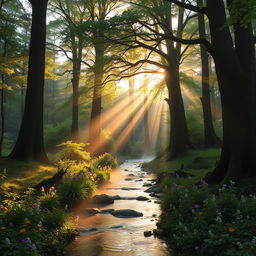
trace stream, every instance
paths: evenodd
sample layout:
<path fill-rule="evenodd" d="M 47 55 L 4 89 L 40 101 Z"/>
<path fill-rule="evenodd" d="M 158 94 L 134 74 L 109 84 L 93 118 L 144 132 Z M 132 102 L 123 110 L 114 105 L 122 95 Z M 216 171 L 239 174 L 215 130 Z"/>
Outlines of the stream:
<path fill-rule="evenodd" d="M 142 186 L 146 183 L 152 183 L 154 178 L 153 174 L 148 174 L 140 168 L 145 159 L 140 160 L 128 160 L 123 163 L 118 170 L 113 171 L 110 182 L 98 190 L 96 194 L 106 194 L 112 196 L 119 195 L 123 200 L 115 200 L 114 203 L 105 206 L 99 205 L 89 205 L 86 203 L 80 207 L 75 214 L 79 216 L 79 220 L 76 229 L 80 231 L 80 236 L 68 247 L 68 256 L 170 256 L 166 243 L 158 238 L 153 236 L 147 237 L 144 236 L 144 231 L 148 231 L 156 229 L 156 225 L 157 219 L 160 214 L 160 209 L 158 199 L 149 195 L 149 193 L 144 192 L 148 187 Z M 91 207 L 95 207 L 101 210 L 112 208 L 116 210 L 123 209 L 132 209 L 143 213 L 143 217 L 129 218 L 125 218 L 115 217 L 110 214 L 98 214 L 91 216 L 85 215 L 85 209 Z M 137 201 L 136 196 L 144 196 L 150 199 L 147 201 Z"/>

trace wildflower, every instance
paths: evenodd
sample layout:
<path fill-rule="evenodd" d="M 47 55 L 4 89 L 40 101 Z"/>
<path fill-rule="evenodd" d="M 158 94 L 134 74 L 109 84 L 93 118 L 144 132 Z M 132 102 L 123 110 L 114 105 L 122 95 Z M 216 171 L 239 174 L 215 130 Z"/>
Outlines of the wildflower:
<path fill-rule="evenodd" d="M 199 246 L 195 246 L 194 248 L 195 250 L 199 250 Z"/>
<path fill-rule="evenodd" d="M 196 204 L 195 203 L 194 208 L 198 209 L 202 207 L 201 206 L 200 204 Z"/>
<path fill-rule="evenodd" d="M 21 228 L 19 232 L 21 233 L 25 233 L 27 230 L 24 228 L 22 228 L 22 230 Z"/>
<path fill-rule="evenodd" d="M 219 242 L 223 242 L 223 239 L 221 238 L 218 239 Z"/>
<path fill-rule="evenodd" d="M 5 238 L 5 242 L 8 244 L 11 244 L 11 242 L 9 238 Z"/>
<path fill-rule="evenodd" d="M 231 233 L 235 232 L 235 228 L 233 227 L 229 227 L 228 231 Z"/>
<path fill-rule="evenodd" d="M 32 223 L 28 220 L 26 220 L 25 219 L 24 224 L 30 224 Z"/>
<path fill-rule="evenodd" d="M 203 212 L 199 212 L 197 213 L 199 216 L 203 215 Z"/>
<path fill-rule="evenodd" d="M 4 226 L 0 227 L 0 230 L 5 230 L 6 228 L 7 227 L 2 227 Z"/>
<path fill-rule="evenodd" d="M 65 208 L 66 211 L 68 209 L 68 205 L 66 203 Z"/>
<path fill-rule="evenodd" d="M 43 193 L 45 192 L 45 188 L 43 186 L 41 189 L 42 194 Z"/>
<path fill-rule="evenodd" d="M 40 228 L 43 226 L 39 224 L 36 226 Z"/>

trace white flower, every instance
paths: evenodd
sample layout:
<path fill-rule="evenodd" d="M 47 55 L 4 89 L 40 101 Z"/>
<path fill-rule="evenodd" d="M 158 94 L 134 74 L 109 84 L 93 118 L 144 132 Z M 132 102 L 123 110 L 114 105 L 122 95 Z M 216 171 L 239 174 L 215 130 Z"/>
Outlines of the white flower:
<path fill-rule="evenodd" d="M 8 244 L 11 244 L 11 242 L 9 238 L 5 238 L 5 242 Z"/>

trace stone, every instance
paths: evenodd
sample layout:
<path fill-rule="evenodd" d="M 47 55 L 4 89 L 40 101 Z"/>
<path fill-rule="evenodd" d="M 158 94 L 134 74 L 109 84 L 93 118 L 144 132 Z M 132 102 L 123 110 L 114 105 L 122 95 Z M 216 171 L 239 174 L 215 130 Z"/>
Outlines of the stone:
<path fill-rule="evenodd" d="M 155 197 L 157 198 L 161 198 L 163 195 L 163 193 L 155 193 Z"/>
<path fill-rule="evenodd" d="M 117 199 L 113 196 L 111 196 L 104 194 L 99 194 L 101 195 L 97 195 L 92 198 L 92 201 L 97 204 L 101 204 L 105 205 L 114 203 L 114 199 L 115 200 Z"/>
<path fill-rule="evenodd" d="M 86 208 L 84 211 L 85 214 L 90 215 L 94 215 L 99 213 L 101 211 L 97 208 Z"/>
<path fill-rule="evenodd" d="M 114 209 L 103 209 L 98 213 L 102 214 L 106 214 L 110 213 L 114 211 Z"/>
<path fill-rule="evenodd" d="M 138 188 L 134 188 L 124 187 L 120 189 L 124 190 L 140 190 Z"/>
<path fill-rule="evenodd" d="M 150 199 L 148 198 L 143 196 L 139 196 L 135 199 L 138 201 L 147 201 Z"/>
<path fill-rule="evenodd" d="M 145 237 L 149 237 L 153 235 L 153 232 L 151 231 L 144 231 L 144 235 Z"/>
<path fill-rule="evenodd" d="M 157 215 L 155 214 L 153 214 L 152 217 L 157 217 Z"/>
<path fill-rule="evenodd" d="M 139 179 L 135 180 L 135 182 L 140 182 L 144 180 L 142 179 Z"/>
<path fill-rule="evenodd" d="M 124 170 L 125 172 L 129 172 L 129 170 L 125 169 Z"/>
<path fill-rule="evenodd" d="M 126 218 L 139 217 L 143 216 L 143 213 L 133 210 L 129 209 L 119 209 L 121 210 L 116 210 L 110 213 L 113 215 L 113 216 L 122 218 Z"/>
<path fill-rule="evenodd" d="M 154 236 L 159 237 L 165 236 L 164 235 L 164 230 L 162 229 L 154 229 L 153 232 Z"/>
<path fill-rule="evenodd" d="M 151 187 L 153 185 L 150 183 L 145 183 L 144 182 L 143 187 Z"/>
<path fill-rule="evenodd" d="M 132 174 L 127 175 L 130 177 L 136 176 L 135 175 L 131 173 Z"/>
<path fill-rule="evenodd" d="M 133 179 L 131 178 L 125 178 L 125 181 L 131 181 Z"/>

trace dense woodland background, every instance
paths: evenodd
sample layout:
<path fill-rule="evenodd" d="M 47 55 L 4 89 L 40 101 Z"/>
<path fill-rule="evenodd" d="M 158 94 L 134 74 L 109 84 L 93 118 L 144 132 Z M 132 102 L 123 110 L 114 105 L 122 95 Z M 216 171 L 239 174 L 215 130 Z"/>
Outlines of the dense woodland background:
<path fill-rule="evenodd" d="M 71 1 L 65 0 L 15 1 L 1 0 L 0 18 L 1 121 L 0 150 L 2 156 L 10 155 L 12 159 L 47 161 L 45 152 L 54 153 L 57 145 L 64 141 L 89 142 L 88 150 L 97 155 L 105 151 L 134 156 L 152 154 L 169 160 L 185 153 L 188 149 L 218 147 L 222 145 L 222 154 L 216 169 L 209 178 L 209 182 L 218 182 L 225 178 L 239 179 L 245 176 L 254 175 L 255 165 L 253 159 L 255 150 L 255 54 L 253 29 L 255 10 L 255 1 L 224 1 L 218 0 L 198 1 L 147 1 L 77 0 Z M 47 22 L 45 21 L 47 7 Z"/>

